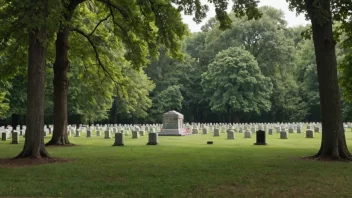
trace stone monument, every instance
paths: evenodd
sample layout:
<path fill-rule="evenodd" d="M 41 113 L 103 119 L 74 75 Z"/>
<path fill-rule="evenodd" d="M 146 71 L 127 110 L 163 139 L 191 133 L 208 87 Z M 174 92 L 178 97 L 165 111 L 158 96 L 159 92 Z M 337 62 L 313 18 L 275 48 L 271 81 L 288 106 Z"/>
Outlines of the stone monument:
<path fill-rule="evenodd" d="M 267 145 L 266 140 L 266 132 L 262 130 L 260 130 L 256 132 L 256 143 L 253 144 L 255 145 Z"/>
<path fill-rule="evenodd" d="M 182 136 L 190 134 L 185 131 L 187 130 L 183 128 L 183 121 L 184 117 L 181 113 L 174 111 L 170 111 L 163 114 L 163 126 L 161 131 L 159 134 L 159 136 Z"/>

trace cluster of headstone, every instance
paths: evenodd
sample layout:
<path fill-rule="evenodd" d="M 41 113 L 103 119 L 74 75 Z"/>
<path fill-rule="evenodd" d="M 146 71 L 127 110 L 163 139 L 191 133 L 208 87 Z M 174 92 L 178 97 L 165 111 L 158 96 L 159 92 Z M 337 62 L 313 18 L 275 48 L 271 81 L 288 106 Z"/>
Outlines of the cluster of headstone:
<path fill-rule="evenodd" d="M 25 136 L 26 128 L 27 127 L 23 125 L 21 126 L 16 126 L 15 130 L 12 126 L 6 126 L 8 127 L 2 126 L 0 128 L 0 132 L 2 141 L 6 141 L 8 139 L 12 139 L 12 143 L 14 144 L 18 144 L 19 142 L 19 136 Z"/>
<path fill-rule="evenodd" d="M 156 132 L 160 131 L 162 125 L 158 124 L 154 124 L 132 125 L 110 124 L 102 125 L 96 124 L 98 125 L 89 125 L 91 126 L 84 125 L 80 125 L 77 127 L 73 125 L 69 125 L 67 130 L 69 136 L 79 137 L 84 136 L 88 138 L 92 137 L 94 133 L 98 137 L 104 137 L 104 139 L 111 139 L 114 133 L 115 138 L 115 142 L 113 146 L 124 146 L 124 136 L 132 136 L 132 139 L 137 139 L 141 136 L 145 136 L 148 132 L 149 138 L 148 145 L 158 145 L 158 136 Z"/>
<path fill-rule="evenodd" d="M 79 137 L 84 136 L 89 137 L 87 138 L 94 136 L 93 133 L 94 135 L 99 137 L 103 135 L 105 139 L 110 139 L 112 138 L 112 134 L 120 133 L 126 136 L 132 135 L 132 138 L 137 138 L 140 136 L 145 136 L 146 133 L 154 133 L 158 131 L 160 131 L 162 125 L 158 124 L 154 124 L 132 125 L 110 124 L 102 125 L 96 124 L 98 125 L 79 125 L 78 127 L 74 125 L 68 125 L 67 131 L 69 136 Z"/>
<path fill-rule="evenodd" d="M 281 139 L 289 139 L 289 134 L 296 133 L 305 133 L 306 138 L 314 138 L 314 133 L 321 133 L 321 123 L 241 123 L 237 124 L 217 123 L 190 123 L 183 124 L 183 122 L 181 127 L 191 134 L 207 134 L 212 133 L 215 138 L 226 134 L 227 139 L 235 139 L 236 133 L 242 133 L 244 138 L 251 138 L 253 133 L 260 130 L 265 131 L 267 135 L 279 134 Z M 111 139 L 113 134 L 115 134 L 115 145 L 124 145 L 124 136 L 131 136 L 133 139 L 137 139 L 141 136 L 149 135 L 149 145 L 154 145 L 158 143 L 158 136 L 163 128 L 163 124 L 138 124 L 134 125 L 130 124 L 109 124 L 101 125 L 97 124 L 95 125 L 68 125 L 67 128 L 68 135 L 72 137 L 79 137 L 83 136 L 88 138 L 93 136 L 102 137 L 106 139 Z M 18 144 L 19 140 L 19 136 L 25 136 L 26 130 L 26 126 L 22 125 L 23 126 L 16 126 L 15 130 L 12 126 L 4 126 L 0 127 L 0 132 L 2 140 L 5 141 L 12 138 L 12 144 Z M 53 125 L 44 126 L 44 136 L 52 134 L 54 129 Z M 352 129 L 352 123 L 344 123 L 345 132 L 348 129 Z"/>
<path fill-rule="evenodd" d="M 67 132 L 69 137 L 79 137 L 84 136 L 88 138 L 93 136 L 93 132 L 97 136 L 104 136 L 105 139 L 111 139 L 113 134 L 115 134 L 115 145 L 123 145 L 124 136 L 132 135 L 132 139 L 137 139 L 141 136 L 145 136 L 148 132 L 149 136 L 149 140 L 148 145 L 158 145 L 158 139 L 157 132 L 160 132 L 162 125 L 160 124 L 152 124 L 132 125 L 110 124 L 102 125 L 96 124 L 98 125 L 81 125 L 77 126 L 73 125 L 67 125 Z M 5 140 L 12 139 L 13 144 L 19 144 L 19 136 L 25 136 L 26 126 L 18 126 L 14 129 L 10 126 L 2 126 L 0 129 L 0 133 L 2 137 L 2 141 L 7 141 Z M 51 135 L 54 129 L 53 125 L 49 125 L 44 127 L 44 136 Z"/>
<path fill-rule="evenodd" d="M 253 133 L 260 130 L 265 131 L 269 135 L 280 134 L 280 139 L 288 139 L 290 133 L 305 133 L 307 138 L 314 138 L 314 133 L 320 133 L 322 128 L 321 123 L 241 123 L 237 124 L 217 123 L 187 123 L 183 126 L 193 134 L 207 134 L 211 131 L 215 137 L 221 136 L 222 132 L 227 134 L 227 139 L 235 139 L 235 132 L 242 133 L 244 138 L 251 138 Z M 345 131 L 352 128 L 352 123 L 344 123 Z"/>

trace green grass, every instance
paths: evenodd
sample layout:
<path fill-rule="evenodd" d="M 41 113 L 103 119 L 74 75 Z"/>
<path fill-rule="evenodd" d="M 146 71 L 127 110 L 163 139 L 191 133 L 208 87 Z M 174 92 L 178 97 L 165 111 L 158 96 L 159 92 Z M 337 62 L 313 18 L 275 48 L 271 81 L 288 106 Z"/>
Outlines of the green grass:
<path fill-rule="evenodd" d="M 351 197 L 352 191 L 352 164 L 344 162 L 322 162 L 302 160 L 298 157 L 313 155 L 319 150 L 321 134 L 317 134 L 315 139 L 306 139 L 304 134 L 289 134 L 289 140 L 279 140 L 279 134 L 267 137 L 268 146 L 254 146 L 255 135 L 250 139 L 244 139 L 242 134 L 236 133 L 236 140 L 226 140 L 226 136 L 223 132 L 221 137 L 212 137 L 212 134 L 206 135 L 196 135 L 184 137 L 159 137 L 160 146 L 146 146 L 147 136 L 136 139 L 126 136 L 125 147 L 112 147 L 113 139 L 107 140 L 102 137 L 85 138 L 87 137 L 71 138 L 72 143 L 80 145 L 76 147 L 54 148 L 48 148 L 49 153 L 55 157 L 61 157 L 74 159 L 72 163 L 62 164 L 51 164 L 28 167 L 6 168 L 0 168 L 0 196 L 53 197 L 252 197 Z M 20 145 L 12 145 L 9 140 L 0 142 L 0 158 L 13 157 L 20 152 L 23 146 L 23 138 Z M 346 132 L 348 145 L 352 146 L 352 132 Z M 213 140 L 215 145 L 206 145 L 207 140 Z"/>

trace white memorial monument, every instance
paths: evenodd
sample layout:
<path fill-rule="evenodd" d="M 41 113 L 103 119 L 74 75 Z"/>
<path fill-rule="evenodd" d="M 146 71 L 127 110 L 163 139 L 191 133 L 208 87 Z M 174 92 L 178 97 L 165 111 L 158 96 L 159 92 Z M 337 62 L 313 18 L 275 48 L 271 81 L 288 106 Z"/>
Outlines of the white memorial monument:
<path fill-rule="evenodd" d="M 184 117 L 181 113 L 174 111 L 170 111 L 168 112 L 163 114 L 163 126 L 161 131 L 159 134 L 159 136 L 182 136 L 190 134 L 185 131 L 187 130 L 183 128 L 183 121 Z"/>

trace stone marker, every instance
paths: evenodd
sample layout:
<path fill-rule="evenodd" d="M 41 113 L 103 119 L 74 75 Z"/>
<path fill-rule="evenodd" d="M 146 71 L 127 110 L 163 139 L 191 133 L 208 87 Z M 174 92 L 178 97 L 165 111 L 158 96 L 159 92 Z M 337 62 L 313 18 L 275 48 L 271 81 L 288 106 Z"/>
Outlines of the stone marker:
<path fill-rule="evenodd" d="M 235 139 L 235 134 L 234 130 L 227 130 L 227 139 Z"/>
<path fill-rule="evenodd" d="M 142 136 L 146 135 L 145 134 L 145 132 L 146 131 L 143 130 L 139 131 L 139 135 Z"/>
<path fill-rule="evenodd" d="M 214 128 L 214 137 L 219 137 L 220 135 L 220 131 L 217 127 L 215 130 Z"/>
<path fill-rule="evenodd" d="M 87 138 L 90 138 L 91 136 L 91 130 L 87 130 Z"/>
<path fill-rule="evenodd" d="M 297 128 L 297 133 L 302 133 L 302 128 Z"/>
<path fill-rule="evenodd" d="M 132 131 L 132 139 L 138 139 L 139 138 L 139 134 L 138 131 Z"/>
<path fill-rule="evenodd" d="M 115 144 L 114 142 L 113 146 L 124 146 L 124 137 L 123 133 L 115 133 Z"/>
<path fill-rule="evenodd" d="M 208 134 L 208 132 L 207 128 L 203 128 L 203 134 L 206 134 L 204 135 Z"/>
<path fill-rule="evenodd" d="M 294 129 L 293 128 L 289 128 L 289 133 L 294 133 Z"/>
<path fill-rule="evenodd" d="M 148 141 L 147 145 L 158 145 L 158 134 L 156 133 L 149 133 L 148 137 Z"/>
<path fill-rule="evenodd" d="M 280 139 L 288 139 L 288 134 L 286 130 L 282 130 L 280 133 Z"/>
<path fill-rule="evenodd" d="M 76 133 L 75 137 L 80 137 L 80 133 L 78 129 L 76 129 Z"/>
<path fill-rule="evenodd" d="M 7 137 L 5 136 L 7 136 L 6 132 L 3 132 L 2 135 L 2 141 L 6 141 Z"/>
<path fill-rule="evenodd" d="M 318 132 L 320 132 L 320 128 L 318 127 L 314 127 L 314 132 L 320 133 Z"/>
<path fill-rule="evenodd" d="M 314 131 L 312 130 L 307 130 L 306 133 L 306 138 L 314 138 Z"/>
<path fill-rule="evenodd" d="M 192 134 L 198 134 L 198 129 L 196 128 L 192 130 Z"/>
<path fill-rule="evenodd" d="M 212 145 L 213 143 L 213 141 L 207 141 L 208 146 L 209 145 Z"/>
<path fill-rule="evenodd" d="M 104 139 L 111 139 L 110 131 L 108 129 L 105 131 L 105 135 Z"/>
<path fill-rule="evenodd" d="M 266 135 L 265 131 L 261 130 L 260 130 L 256 132 L 256 143 L 253 144 L 255 145 L 267 145 L 266 140 Z"/>
<path fill-rule="evenodd" d="M 251 138 L 252 132 L 251 131 L 247 129 L 244 133 L 244 138 Z"/>
<path fill-rule="evenodd" d="M 12 144 L 18 144 L 19 142 L 19 133 L 17 132 L 12 132 Z"/>
<path fill-rule="evenodd" d="M 271 135 L 273 135 L 274 131 L 271 127 L 271 130 L 270 128 L 268 134 Z"/>
<path fill-rule="evenodd" d="M 101 136 L 101 132 L 98 128 L 96 131 L 96 136 L 100 137 Z"/>

